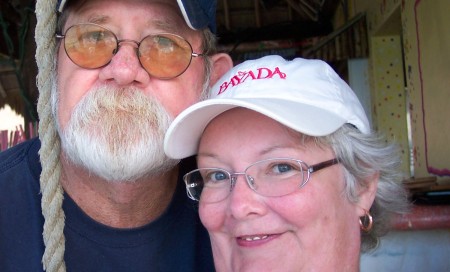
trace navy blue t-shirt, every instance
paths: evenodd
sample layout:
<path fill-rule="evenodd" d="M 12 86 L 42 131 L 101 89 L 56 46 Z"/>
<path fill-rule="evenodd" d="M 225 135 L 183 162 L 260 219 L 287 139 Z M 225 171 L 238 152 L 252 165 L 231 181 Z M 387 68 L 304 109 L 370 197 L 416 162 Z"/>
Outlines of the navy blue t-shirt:
<path fill-rule="evenodd" d="M 63 206 L 66 218 L 64 232 L 66 240 L 65 260 L 67 271 L 97 271 L 184 271 L 214 271 L 209 237 L 198 217 L 197 204 L 187 197 L 181 177 L 171 204 L 158 219 L 143 227 L 131 229 L 116 229 L 95 222 L 82 211 L 66 193 L 64 197 Z M 17 271 L 42 271 L 41 261 L 44 249 L 42 234 L 44 221 L 41 211 L 39 177 L 41 170 L 38 154 L 40 143 L 38 139 L 33 139 L 0 153 L 0 272 Z"/>

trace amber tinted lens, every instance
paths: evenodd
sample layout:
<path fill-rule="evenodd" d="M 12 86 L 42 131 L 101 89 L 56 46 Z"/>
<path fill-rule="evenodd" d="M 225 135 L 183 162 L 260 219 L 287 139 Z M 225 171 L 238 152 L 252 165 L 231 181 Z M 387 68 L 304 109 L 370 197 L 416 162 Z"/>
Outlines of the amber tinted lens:
<path fill-rule="evenodd" d="M 143 39 L 139 48 L 139 57 L 141 64 L 150 75 L 160 78 L 173 78 L 183 73 L 188 67 L 192 58 L 192 48 L 186 40 L 179 36 L 171 34 L 160 34 L 156 35 L 150 35 Z"/>
<path fill-rule="evenodd" d="M 117 47 L 117 40 L 114 34 L 110 31 L 100 26 L 92 24 L 81 24 L 70 27 L 65 34 L 65 49 L 68 56 L 75 64 L 81 67 L 92 69 L 101 67 L 109 63 L 112 58 Z"/>

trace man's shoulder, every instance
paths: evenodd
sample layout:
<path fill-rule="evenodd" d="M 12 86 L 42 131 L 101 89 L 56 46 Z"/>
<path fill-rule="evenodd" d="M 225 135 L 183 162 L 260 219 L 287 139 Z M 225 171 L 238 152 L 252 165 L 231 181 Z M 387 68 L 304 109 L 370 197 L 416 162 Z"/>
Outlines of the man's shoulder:
<path fill-rule="evenodd" d="M 40 148 L 40 142 L 38 138 L 33 138 L 1 152 L 0 153 L 0 182 L 4 177 L 11 176 L 13 172 L 15 177 L 18 173 L 22 173 L 28 170 L 32 172 L 33 176 L 39 176 L 40 170 L 40 165 L 38 152 Z"/>
<path fill-rule="evenodd" d="M 34 138 L 29 140 L 28 140 L 18 144 L 5 150 L 0 152 L 0 165 L 3 165 L 7 163 L 13 163 L 21 160 L 25 157 L 26 157 L 29 152 L 38 151 L 40 147 L 40 142 L 38 138 Z"/>
<path fill-rule="evenodd" d="M 38 151 L 40 146 L 39 140 L 33 139 L 10 148 L 0 153 L 0 206 L 2 209 L 0 213 L 0 228 L 2 233 L 7 234 L 0 239 L 0 271 L 42 271 L 42 267 L 41 260 L 43 252 L 42 229 L 43 221 L 42 212 L 40 208 L 39 179 L 40 164 L 39 163 Z"/>

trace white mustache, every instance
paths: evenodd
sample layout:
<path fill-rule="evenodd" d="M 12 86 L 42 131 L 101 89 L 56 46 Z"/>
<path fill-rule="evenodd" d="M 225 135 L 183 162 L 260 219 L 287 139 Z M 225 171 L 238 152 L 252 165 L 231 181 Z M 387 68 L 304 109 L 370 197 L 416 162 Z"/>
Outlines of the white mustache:
<path fill-rule="evenodd" d="M 76 164 L 84 167 L 93 173 L 107 180 L 116 181 L 133 181 L 147 175 L 153 175 L 172 167 L 176 162 L 167 158 L 163 151 L 163 141 L 164 135 L 172 119 L 162 105 L 155 98 L 146 96 L 142 91 L 134 87 L 122 88 L 116 88 L 106 85 L 89 91 L 80 101 L 75 108 L 69 122 L 61 135 L 63 147 L 69 158 Z"/>

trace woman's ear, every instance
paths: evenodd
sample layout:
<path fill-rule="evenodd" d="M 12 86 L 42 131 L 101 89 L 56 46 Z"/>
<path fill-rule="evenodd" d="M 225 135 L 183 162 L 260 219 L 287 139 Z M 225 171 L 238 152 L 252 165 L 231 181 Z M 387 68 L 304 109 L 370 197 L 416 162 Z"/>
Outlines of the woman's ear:
<path fill-rule="evenodd" d="M 233 62 L 231 58 L 228 54 L 224 53 L 218 53 L 212 56 L 211 55 L 212 65 L 212 69 L 210 79 L 210 86 L 214 85 L 220 78 L 222 76 L 229 70 L 233 67 Z"/>
<path fill-rule="evenodd" d="M 367 186 L 359 189 L 358 198 L 358 203 L 357 205 L 359 208 L 357 212 L 359 216 L 364 216 L 365 212 L 370 210 L 376 196 L 378 186 L 379 174 L 378 172 L 377 172 L 367 179 L 366 182 Z"/>

